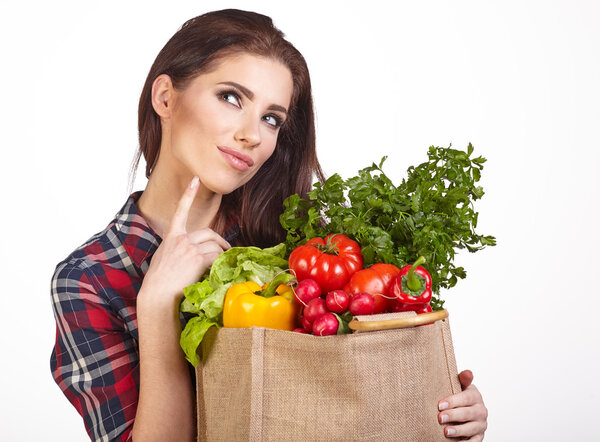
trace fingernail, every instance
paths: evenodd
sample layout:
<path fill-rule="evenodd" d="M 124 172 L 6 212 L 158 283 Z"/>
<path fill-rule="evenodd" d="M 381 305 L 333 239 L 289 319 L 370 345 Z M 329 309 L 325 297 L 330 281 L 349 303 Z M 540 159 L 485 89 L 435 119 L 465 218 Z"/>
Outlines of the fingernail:
<path fill-rule="evenodd" d="M 198 184 L 199 183 L 199 179 L 198 176 L 194 176 L 190 184 L 190 189 L 194 189 Z"/>
<path fill-rule="evenodd" d="M 454 436 L 456 434 L 456 430 L 454 428 L 450 427 L 448 427 L 446 431 L 447 436 Z"/>
<path fill-rule="evenodd" d="M 449 402 L 444 401 L 440 402 L 438 407 L 440 412 L 448 408 L 449 404 L 447 403 Z"/>
<path fill-rule="evenodd" d="M 441 422 L 442 424 L 447 422 L 448 420 L 448 415 L 444 414 L 442 414 L 441 417 Z"/>

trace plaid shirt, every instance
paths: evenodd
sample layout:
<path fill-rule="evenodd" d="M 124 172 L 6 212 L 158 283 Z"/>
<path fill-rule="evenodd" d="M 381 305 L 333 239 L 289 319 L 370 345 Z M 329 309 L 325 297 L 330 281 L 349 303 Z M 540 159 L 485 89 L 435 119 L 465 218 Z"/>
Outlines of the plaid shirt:
<path fill-rule="evenodd" d="M 139 364 L 136 298 L 151 259 L 161 240 L 142 217 L 135 204 L 142 192 L 132 193 L 111 223 L 57 265 L 51 284 L 52 302 L 57 326 L 56 341 L 51 357 L 51 369 L 55 380 L 65 395 L 83 418 L 90 439 L 104 441 L 129 440 L 136 413 L 139 390 Z M 232 241 L 239 231 L 236 225 L 225 233 L 225 239 Z"/>

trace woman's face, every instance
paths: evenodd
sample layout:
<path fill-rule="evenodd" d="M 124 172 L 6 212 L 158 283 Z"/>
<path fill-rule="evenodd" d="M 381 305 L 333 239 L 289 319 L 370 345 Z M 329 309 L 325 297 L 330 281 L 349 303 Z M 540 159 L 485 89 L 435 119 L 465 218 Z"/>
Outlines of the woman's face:
<path fill-rule="evenodd" d="M 169 144 L 175 168 L 181 168 L 176 173 L 188 182 L 193 175 L 199 175 L 202 184 L 210 191 L 220 194 L 230 193 L 250 180 L 275 149 L 280 126 L 285 121 L 290 104 L 293 88 L 292 76 L 288 68 L 278 61 L 249 54 L 244 54 L 226 58 L 211 72 L 197 76 L 185 90 L 176 92 L 175 99 L 169 121 Z"/>

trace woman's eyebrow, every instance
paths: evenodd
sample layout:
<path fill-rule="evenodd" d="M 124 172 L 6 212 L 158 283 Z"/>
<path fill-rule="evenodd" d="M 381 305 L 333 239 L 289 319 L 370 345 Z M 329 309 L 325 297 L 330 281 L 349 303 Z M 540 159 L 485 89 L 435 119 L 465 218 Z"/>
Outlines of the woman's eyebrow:
<path fill-rule="evenodd" d="M 227 82 L 221 82 L 217 84 L 219 84 L 232 86 L 238 89 L 251 100 L 253 99 L 254 95 L 254 93 L 244 86 L 238 83 L 230 81 L 225 81 Z"/>
<path fill-rule="evenodd" d="M 287 115 L 287 108 L 286 110 L 283 106 L 272 104 L 274 105 L 269 106 L 269 110 L 279 111 Z"/>
<path fill-rule="evenodd" d="M 218 83 L 220 85 L 227 85 L 232 86 L 238 89 L 251 100 L 253 99 L 254 93 L 250 90 L 244 86 L 238 83 L 230 81 L 222 82 Z M 287 109 L 279 105 L 273 104 L 268 108 L 271 110 L 279 111 L 287 114 Z"/>

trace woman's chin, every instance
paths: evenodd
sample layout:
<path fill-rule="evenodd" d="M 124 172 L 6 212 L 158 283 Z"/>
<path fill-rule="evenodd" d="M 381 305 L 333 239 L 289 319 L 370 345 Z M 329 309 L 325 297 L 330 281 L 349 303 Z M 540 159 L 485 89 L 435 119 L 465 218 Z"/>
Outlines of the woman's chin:
<path fill-rule="evenodd" d="M 229 194 L 233 192 L 245 184 L 245 182 L 236 182 L 236 183 L 221 181 L 222 182 L 206 183 L 205 184 L 208 189 L 216 194 L 225 195 Z"/>
<path fill-rule="evenodd" d="M 248 182 L 254 176 L 255 171 L 247 173 L 242 173 L 229 167 L 222 169 L 216 165 L 211 172 L 211 170 L 198 170 L 198 174 L 204 187 L 215 194 L 225 195 L 233 192 Z"/>

